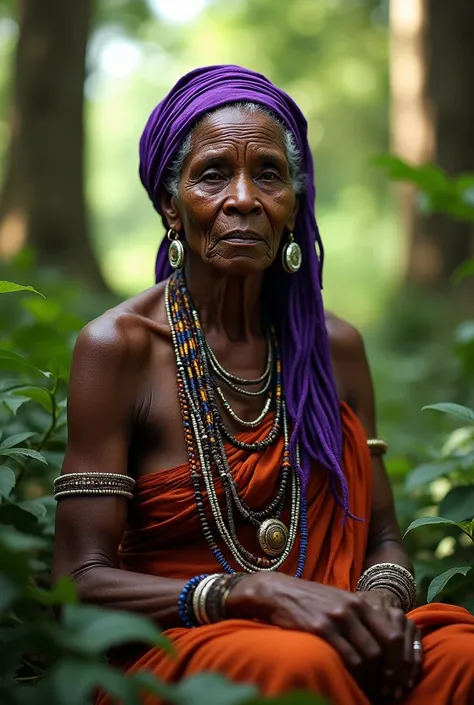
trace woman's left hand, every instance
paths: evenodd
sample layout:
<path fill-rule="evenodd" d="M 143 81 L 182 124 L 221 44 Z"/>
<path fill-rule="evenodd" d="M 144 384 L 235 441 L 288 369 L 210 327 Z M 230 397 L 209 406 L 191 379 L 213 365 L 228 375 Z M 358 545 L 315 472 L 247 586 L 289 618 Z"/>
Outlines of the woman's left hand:
<path fill-rule="evenodd" d="M 385 698 L 392 698 L 396 700 L 406 696 L 413 688 L 420 675 L 423 661 L 423 649 L 413 647 L 417 642 L 421 644 L 421 634 L 414 621 L 408 618 L 399 607 L 397 597 L 389 591 L 381 589 L 357 593 L 377 611 L 382 611 L 398 628 L 402 627 L 404 634 L 404 640 L 399 649 L 390 649 L 384 651 L 381 676 L 377 684 L 377 692 Z"/>

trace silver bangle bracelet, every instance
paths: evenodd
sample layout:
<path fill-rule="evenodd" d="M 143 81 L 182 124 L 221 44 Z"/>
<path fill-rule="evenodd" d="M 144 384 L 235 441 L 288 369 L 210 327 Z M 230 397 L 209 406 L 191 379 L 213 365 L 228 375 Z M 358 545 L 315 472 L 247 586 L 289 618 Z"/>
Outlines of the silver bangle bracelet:
<path fill-rule="evenodd" d="M 413 609 L 416 605 L 417 590 L 415 581 L 410 572 L 402 566 L 394 563 L 381 563 L 371 566 L 363 572 L 359 579 L 356 587 L 356 591 L 369 591 L 375 589 L 385 589 L 390 591 L 399 599 L 401 607 L 405 613 Z"/>
<path fill-rule="evenodd" d="M 192 603 L 194 615 L 199 625 L 209 624 L 209 620 L 206 609 L 206 596 L 211 586 L 220 575 L 221 574 L 212 574 L 201 580 L 194 591 Z"/>

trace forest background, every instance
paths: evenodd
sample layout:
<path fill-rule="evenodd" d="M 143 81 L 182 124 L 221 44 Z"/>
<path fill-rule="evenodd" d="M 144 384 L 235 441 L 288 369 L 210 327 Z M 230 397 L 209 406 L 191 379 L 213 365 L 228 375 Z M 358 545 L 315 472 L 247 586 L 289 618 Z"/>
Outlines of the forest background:
<path fill-rule="evenodd" d="M 474 4 L 469 0 L 281 0 L 84 0 L 67 3 L 62 0 L 0 0 L 0 280 L 32 286 L 46 298 L 25 290 L 0 296 L 0 552 L 3 557 L 0 650 L 5 654 L 2 687 L 12 703 L 33 702 L 29 684 L 43 686 L 51 703 L 62 705 L 62 688 L 80 661 L 86 699 L 92 684 L 113 678 L 97 659 L 112 643 L 102 643 L 96 651 L 78 645 L 78 620 L 97 624 L 97 613 L 82 613 L 67 582 L 51 593 L 47 587 L 54 517 L 51 484 L 60 467 L 66 438 L 65 403 L 71 352 L 79 328 L 115 302 L 153 285 L 153 261 L 164 230 L 138 179 L 138 141 L 149 112 L 184 72 L 202 64 L 238 63 L 261 72 L 290 93 L 306 115 L 316 166 L 317 216 L 326 251 L 324 293 L 326 306 L 359 327 L 364 335 L 375 382 L 380 435 L 391 444 L 386 464 L 394 486 L 401 529 L 416 524 L 405 540 L 416 567 L 421 599 L 447 599 L 474 609 L 473 553 L 474 481 L 474 234 Z M 158 637 L 143 625 L 115 624 L 117 641 L 137 636 L 152 641 Z M 51 603 L 70 602 L 62 630 L 51 636 Z M 197 702 L 177 693 L 176 702 Z M 0 293 L 14 289 L 0 282 Z"/>

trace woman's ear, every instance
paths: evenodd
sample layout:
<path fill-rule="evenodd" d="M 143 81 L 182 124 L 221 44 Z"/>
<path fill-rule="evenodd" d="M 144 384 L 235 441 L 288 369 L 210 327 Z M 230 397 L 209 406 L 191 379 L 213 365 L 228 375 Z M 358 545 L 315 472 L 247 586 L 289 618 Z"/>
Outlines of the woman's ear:
<path fill-rule="evenodd" d="M 161 211 L 165 217 L 169 227 L 178 233 L 183 230 L 183 226 L 181 217 L 179 211 L 176 197 L 172 195 L 164 188 L 160 197 L 160 205 Z"/>
<path fill-rule="evenodd" d="M 287 223 L 287 228 L 288 232 L 292 233 L 295 227 L 297 215 L 299 211 L 299 207 L 300 203 L 298 197 L 295 197 L 295 201 L 292 213 Z"/>

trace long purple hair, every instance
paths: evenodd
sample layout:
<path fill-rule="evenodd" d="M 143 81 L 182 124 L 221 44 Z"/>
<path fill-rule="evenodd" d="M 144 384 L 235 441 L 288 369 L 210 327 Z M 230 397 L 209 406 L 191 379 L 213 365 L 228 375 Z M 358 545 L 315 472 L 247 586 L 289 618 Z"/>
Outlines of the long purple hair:
<path fill-rule="evenodd" d="M 315 195 L 313 163 L 307 136 L 307 123 L 301 111 L 291 98 L 262 75 L 238 66 L 225 65 L 199 68 L 183 76 L 151 113 L 140 141 L 140 178 L 163 222 L 168 227 L 160 209 L 160 194 L 167 172 L 185 137 L 200 118 L 210 111 L 235 102 L 251 102 L 259 104 L 271 111 L 292 132 L 302 158 L 302 168 L 305 178 L 305 190 L 301 197 L 293 236 L 302 249 L 303 262 L 298 274 L 286 274 L 277 258 L 265 275 L 264 295 L 279 336 L 282 357 L 284 397 L 292 423 L 290 449 L 294 464 L 297 443 L 300 447 L 302 479 L 306 487 L 312 463 L 319 463 L 329 470 L 331 488 L 346 517 L 350 515 L 347 483 L 341 467 L 342 449 L 342 429 L 339 399 L 333 373 L 321 291 L 324 251 L 314 213 Z M 172 274 L 167 255 L 168 245 L 164 238 L 159 248 L 156 261 L 156 281 L 162 281 Z"/>

